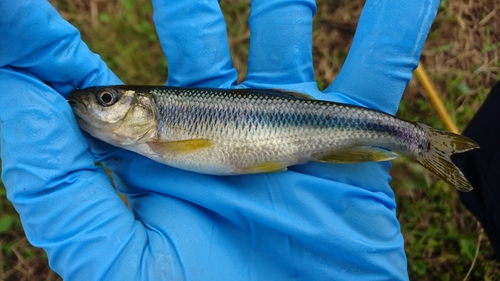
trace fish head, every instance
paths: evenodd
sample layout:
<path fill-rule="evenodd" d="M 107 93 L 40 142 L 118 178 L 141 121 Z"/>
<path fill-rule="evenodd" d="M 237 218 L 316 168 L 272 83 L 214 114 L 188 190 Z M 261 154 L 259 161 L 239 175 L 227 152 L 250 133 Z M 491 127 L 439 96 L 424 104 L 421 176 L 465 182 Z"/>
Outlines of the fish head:
<path fill-rule="evenodd" d="M 140 92 L 133 90 L 120 89 L 119 87 L 93 87 L 84 89 L 78 89 L 73 92 L 68 99 L 79 124 L 80 128 L 95 137 L 117 146 L 123 146 L 134 145 L 146 142 L 156 137 L 158 122 L 157 112 L 151 94 L 144 92 Z"/>

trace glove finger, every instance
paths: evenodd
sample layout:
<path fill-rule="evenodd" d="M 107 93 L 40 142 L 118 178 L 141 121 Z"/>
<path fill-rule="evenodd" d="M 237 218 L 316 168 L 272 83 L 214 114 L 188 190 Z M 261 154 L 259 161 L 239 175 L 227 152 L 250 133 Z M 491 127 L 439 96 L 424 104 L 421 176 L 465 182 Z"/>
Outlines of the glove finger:
<path fill-rule="evenodd" d="M 0 68 L 0 84 L 3 92 L 0 96 L 0 115 L 2 123 L 2 156 L 11 156 L 2 159 L 7 163 L 6 159 L 12 159 L 12 162 L 25 163 L 30 166 L 41 169 L 46 168 L 48 173 L 56 173 L 47 179 L 58 178 L 60 171 L 71 172 L 67 168 L 73 166 L 71 158 L 80 159 L 76 163 L 84 163 L 82 169 L 88 163 L 93 163 L 93 158 L 86 153 L 88 146 L 76 124 L 74 116 L 66 101 L 46 85 L 29 74 L 7 68 Z M 67 158 L 58 158 L 65 153 L 69 154 Z"/>
<path fill-rule="evenodd" d="M 303 0 L 299 1 L 289 1 L 285 0 L 275 1 L 257 0 L 251 2 L 251 12 L 249 21 L 251 34 L 248 64 L 248 71 L 246 79 L 243 84 L 248 87 L 276 87 L 276 85 L 309 83 L 313 83 L 315 88 L 312 58 L 312 19 L 316 9 L 316 5 L 314 1 Z"/>
<path fill-rule="evenodd" d="M 155 0 L 153 4 L 154 10 L 154 20 L 163 50 L 167 58 L 169 70 L 167 84 L 174 86 L 209 87 L 230 87 L 236 84 L 237 74 L 232 64 L 226 33 L 226 24 L 218 2 L 214 0 L 206 1 L 177 1 Z"/>
<path fill-rule="evenodd" d="M 21 0 L 12 2 L 6 1 L 0 1 L 0 9 L 2 16 L 0 20 L 0 55 L 0 66 L 8 65 L 26 70 L 53 86 L 57 91 L 66 96 L 76 87 L 81 88 L 94 85 L 115 84 L 122 84 L 119 80 L 98 56 L 90 51 L 85 43 L 81 41 L 79 31 L 60 16 L 53 6 L 47 1 L 41 0 L 32 1 Z"/>
<path fill-rule="evenodd" d="M 70 108 L 60 95 L 41 81 L 27 73 L 0 67 L 0 88 L 7 93 L 0 94 L 0 111 L 2 175 L 8 198 L 19 212 L 26 235 L 33 245 L 44 248 L 48 255 L 52 268 L 62 276 L 71 279 L 107 279 L 102 276 L 116 260 L 117 249 L 122 249 L 134 232 L 138 238 L 134 243 L 141 248 L 147 239 L 137 234 L 137 223 L 132 214 L 117 195 L 104 171 L 95 165 L 85 140 L 77 126 Z M 84 258 L 74 258 L 82 253 L 86 253 Z M 88 272 L 87 268 L 93 268 L 92 273 Z M 102 251 L 109 253 L 102 256 Z"/>
<path fill-rule="evenodd" d="M 412 72 L 416 67 L 426 38 L 437 11 L 439 4 L 439 0 L 415 1 L 404 0 L 383 1 L 367 0 L 363 9 L 352 45 L 344 65 L 336 79 L 325 91 L 325 93 L 340 93 L 359 104 L 372 108 L 392 113 L 396 112 L 404 89 L 412 76 Z"/>

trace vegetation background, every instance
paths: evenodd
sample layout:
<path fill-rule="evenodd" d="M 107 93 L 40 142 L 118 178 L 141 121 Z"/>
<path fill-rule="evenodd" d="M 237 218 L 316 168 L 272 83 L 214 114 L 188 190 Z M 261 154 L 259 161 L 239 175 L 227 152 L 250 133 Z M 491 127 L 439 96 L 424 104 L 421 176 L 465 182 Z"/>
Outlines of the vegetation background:
<path fill-rule="evenodd" d="M 396 161 L 392 170 L 393 181 L 392 185 L 397 195 L 398 216 L 405 239 L 410 279 L 417 280 L 500 280 L 500 263 L 495 259 L 489 242 L 476 219 L 460 204 L 456 191 L 417 165 L 403 159 Z M 430 33 L 421 59 L 441 95 L 449 114 L 462 131 L 487 96 L 489 89 L 500 77 L 500 0 L 442 0 L 437 18 Z M 92 50 L 100 55 L 126 84 L 163 84 L 167 75 L 167 66 L 152 21 L 152 8 L 149 0 L 51 0 L 61 14 L 82 32 L 82 37 Z M 341 0 L 335 1 L 317 0 L 318 9 L 315 17 L 313 40 L 314 62 L 318 85 L 323 88 L 330 84 L 338 72 L 347 54 L 364 0 Z M 17 214 L 12 206 L 6 199 L 5 190 L 0 181 L 0 280 L 60 280 L 59 276 L 48 268 L 46 254 L 42 250 L 31 247 L 25 237 Z M 222 0 L 221 5 L 226 18 L 234 65 L 239 71 L 239 80 L 244 79 L 250 33 L 247 21 L 249 14 L 249 0 Z M 421 85 L 415 80 L 411 80 L 405 92 L 398 115 L 406 119 L 423 122 L 438 128 L 445 128 L 427 99 Z"/>

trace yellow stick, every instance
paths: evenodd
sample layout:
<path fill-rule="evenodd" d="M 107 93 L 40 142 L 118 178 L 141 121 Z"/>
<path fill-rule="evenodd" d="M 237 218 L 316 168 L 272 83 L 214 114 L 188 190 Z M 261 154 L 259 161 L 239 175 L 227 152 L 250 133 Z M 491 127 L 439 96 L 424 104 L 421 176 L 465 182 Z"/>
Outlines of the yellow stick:
<path fill-rule="evenodd" d="M 423 68 L 422 63 L 419 62 L 419 64 L 415 72 L 416 75 L 419 80 L 432 103 L 446 127 L 449 131 L 458 134 L 459 132 L 456 126 L 451 119 L 446 110 L 432 83 Z"/>

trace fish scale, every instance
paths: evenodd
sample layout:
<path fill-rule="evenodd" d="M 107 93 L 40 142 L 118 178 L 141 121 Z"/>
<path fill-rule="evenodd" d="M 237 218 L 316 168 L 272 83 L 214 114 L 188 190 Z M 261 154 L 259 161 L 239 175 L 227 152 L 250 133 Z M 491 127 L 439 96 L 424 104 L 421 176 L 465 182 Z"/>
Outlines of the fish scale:
<path fill-rule="evenodd" d="M 213 149 L 211 158 L 218 162 L 225 161 L 216 154 L 226 155 L 240 150 L 246 153 L 245 160 L 240 160 L 239 166 L 250 166 L 260 162 L 281 161 L 285 163 L 298 161 L 298 157 L 289 150 L 299 151 L 303 154 L 309 154 L 311 159 L 313 154 L 317 155 L 334 151 L 338 147 L 347 146 L 353 142 L 360 142 L 361 128 L 374 123 L 373 129 L 363 133 L 363 139 L 378 139 L 382 143 L 370 143 L 370 145 L 385 144 L 392 141 L 391 149 L 399 150 L 408 147 L 412 150 L 419 144 L 412 143 L 413 139 L 404 136 L 411 134 L 407 126 L 399 130 L 397 119 L 389 118 L 383 113 L 371 114 L 372 120 L 358 118 L 365 115 L 364 109 L 339 105 L 335 107 L 323 101 L 307 100 L 300 98 L 281 97 L 274 95 L 265 95 L 257 93 L 249 93 L 245 90 L 220 91 L 214 94 L 209 91 L 177 88 L 171 88 L 164 91 L 154 91 L 156 101 L 162 113 L 166 114 L 163 119 L 170 120 L 169 125 L 163 123 L 164 127 L 159 128 L 160 138 L 175 140 L 182 140 L 190 138 L 215 139 L 221 142 L 217 150 Z M 208 125 L 212 130 L 189 130 L 198 127 L 190 125 L 199 123 Z M 240 116 L 245 116 L 244 120 L 252 123 L 242 124 L 239 129 L 229 125 L 241 122 Z M 275 152 L 271 157 L 262 160 L 261 154 L 268 155 L 267 150 L 271 150 Z M 253 109 L 250 114 L 244 114 L 248 104 L 258 107 Z M 253 143 L 253 149 L 236 149 L 232 146 L 248 146 Z M 307 141 L 300 141 L 308 135 L 326 135 L 327 137 L 309 137 Z M 194 105 L 201 110 L 197 114 L 189 114 Z M 250 133 L 251 138 L 246 134 L 231 134 L 237 130 Z M 173 136 L 176 128 L 180 128 L 183 132 L 177 136 Z M 284 108 L 293 108 L 295 113 L 282 112 Z M 342 135 L 332 130 L 332 128 L 343 129 Z M 388 124 L 378 125 L 383 120 L 393 121 Z M 232 136 L 231 141 L 224 141 L 225 136 Z M 337 114 L 337 119 L 324 117 Z M 208 120 L 198 117 L 212 117 Z M 292 107 L 294 103 L 300 106 Z M 259 101 L 252 104 L 252 100 Z M 259 148 L 259 144 L 266 149 Z"/>
<path fill-rule="evenodd" d="M 138 153 L 157 161 L 174 167 L 206 174 L 223 175 L 246 174 L 284 171 L 287 167 L 312 161 L 350 163 L 369 161 L 386 161 L 396 157 L 395 151 L 416 161 L 458 189 L 466 191 L 472 188 L 461 172 L 450 160 L 451 154 L 464 152 L 479 147 L 471 140 L 462 136 L 434 129 L 423 124 L 406 121 L 385 113 L 361 107 L 313 99 L 304 94 L 277 90 L 255 89 L 204 89 L 158 86 L 120 86 L 93 87 L 74 91 L 69 99 L 81 127 L 92 135 L 115 145 Z M 118 125 L 109 120 L 121 120 Z"/>

